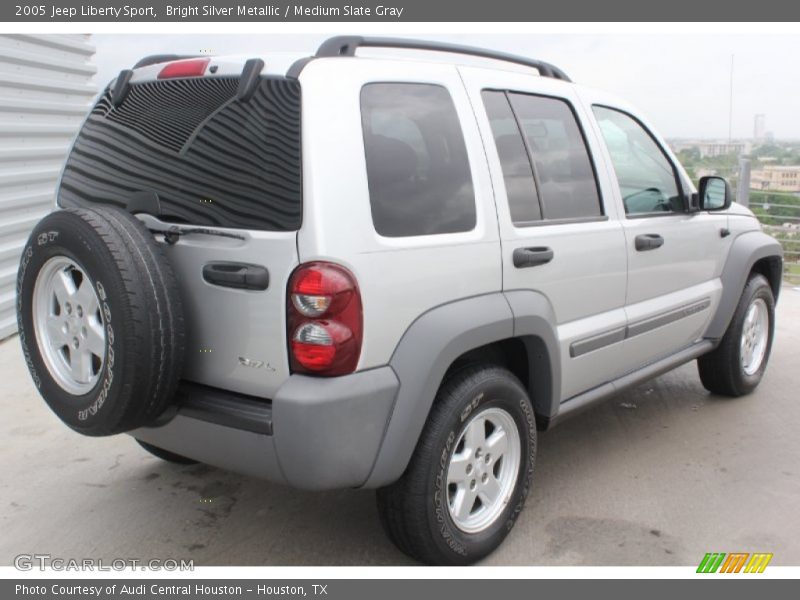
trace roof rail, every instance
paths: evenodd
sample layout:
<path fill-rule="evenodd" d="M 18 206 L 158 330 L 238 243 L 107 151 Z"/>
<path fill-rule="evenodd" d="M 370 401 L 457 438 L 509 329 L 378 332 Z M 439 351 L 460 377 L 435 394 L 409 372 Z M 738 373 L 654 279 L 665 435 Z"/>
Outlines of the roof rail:
<path fill-rule="evenodd" d="M 546 62 L 497 51 L 474 47 L 448 43 L 399 38 L 348 36 L 338 36 L 330 38 L 321 44 L 316 53 L 315 58 L 344 56 L 355 56 L 356 50 L 364 47 L 395 48 L 453 53 L 492 59 L 521 65 L 537 69 L 541 76 L 571 82 L 570 78 L 559 68 Z"/>
<path fill-rule="evenodd" d="M 197 58 L 205 55 L 188 55 L 166 54 L 156 54 L 152 55 L 146 56 L 139 60 L 132 68 L 135 69 L 156 64 L 192 58 Z"/>

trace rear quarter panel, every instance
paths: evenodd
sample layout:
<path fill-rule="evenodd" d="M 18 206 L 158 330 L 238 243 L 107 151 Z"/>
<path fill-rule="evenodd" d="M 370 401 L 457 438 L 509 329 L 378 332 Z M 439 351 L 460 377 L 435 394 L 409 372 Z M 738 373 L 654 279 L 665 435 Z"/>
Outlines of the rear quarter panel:
<path fill-rule="evenodd" d="M 299 262 L 325 260 L 342 264 L 353 272 L 360 287 L 364 309 L 364 337 L 359 370 L 387 364 L 404 333 L 417 318 L 434 307 L 457 300 L 501 290 L 501 260 L 495 208 L 486 160 L 474 116 L 456 68 L 446 64 L 343 58 L 313 60 L 302 72 L 303 120 L 304 216 L 298 238 Z M 477 224 L 471 232 L 399 238 L 382 237 L 376 232 L 372 222 L 361 121 L 360 100 L 361 87 L 370 82 L 430 83 L 445 86 L 450 93 L 460 120 L 470 163 L 477 206 Z"/>

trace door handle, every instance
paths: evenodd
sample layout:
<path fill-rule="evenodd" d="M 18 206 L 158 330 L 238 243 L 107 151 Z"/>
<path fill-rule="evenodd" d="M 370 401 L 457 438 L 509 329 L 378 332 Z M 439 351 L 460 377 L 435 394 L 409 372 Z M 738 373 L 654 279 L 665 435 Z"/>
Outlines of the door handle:
<path fill-rule="evenodd" d="M 664 244 L 664 238 L 658 234 L 642 234 L 635 237 L 635 247 L 637 251 L 645 251 L 654 250 L 660 247 Z"/>
<path fill-rule="evenodd" d="M 213 285 L 240 289 L 259 290 L 266 290 L 269 282 L 269 274 L 266 268 L 262 266 L 244 263 L 228 262 L 212 262 L 203 266 L 202 274 L 205 281 Z"/>
<path fill-rule="evenodd" d="M 553 259 L 554 253 L 552 249 L 548 247 L 530 247 L 526 248 L 516 248 L 513 253 L 513 263 L 516 268 L 526 268 L 540 265 L 548 263 Z"/>

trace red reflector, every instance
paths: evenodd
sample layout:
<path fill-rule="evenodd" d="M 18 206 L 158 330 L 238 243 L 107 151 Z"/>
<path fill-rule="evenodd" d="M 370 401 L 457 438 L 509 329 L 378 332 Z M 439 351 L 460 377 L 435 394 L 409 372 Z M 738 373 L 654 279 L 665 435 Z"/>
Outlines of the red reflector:
<path fill-rule="evenodd" d="M 338 267 L 322 263 L 318 263 L 300 271 L 298 276 L 294 282 L 293 292 L 300 295 L 332 296 L 352 289 L 352 284 L 347 274 Z"/>
<path fill-rule="evenodd" d="M 328 368 L 333 363 L 336 353 L 336 346 L 330 345 L 320 345 L 303 343 L 293 340 L 291 343 L 293 356 L 302 366 L 311 371 L 319 371 Z"/>
<path fill-rule="evenodd" d="M 158 74 L 158 79 L 192 77 L 203 76 L 210 61 L 210 58 L 198 58 L 196 59 L 187 59 L 168 63 Z"/>

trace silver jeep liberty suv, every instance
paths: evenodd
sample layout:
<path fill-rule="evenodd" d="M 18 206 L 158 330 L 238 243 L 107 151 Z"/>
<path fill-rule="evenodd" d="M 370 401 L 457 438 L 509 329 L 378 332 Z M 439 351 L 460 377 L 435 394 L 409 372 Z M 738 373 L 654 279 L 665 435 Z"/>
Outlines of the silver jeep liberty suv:
<path fill-rule="evenodd" d="M 494 550 L 512 528 L 532 487 L 538 433 L 575 411 L 696 358 L 702 383 L 712 393 L 738 397 L 755 389 L 764 374 L 771 347 L 782 268 L 782 250 L 747 209 L 731 202 L 726 181 L 705 176 L 696 189 L 667 146 L 635 109 L 605 93 L 574 85 L 562 71 L 548 63 L 480 49 L 409 40 L 337 37 L 289 65 L 267 57 L 153 56 L 122 72 L 101 94 L 75 140 L 60 180 L 56 209 L 36 226 L 24 251 L 17 280 L 20 340 L 34 383 L 53 411 L 73 430 L 92 437 L 128 433 L 151 453 L 172 462 L 201 462 L 304 489 L 375 488 L 383 527 L 399 549 L 425 563 L 472 563 Z"/>

